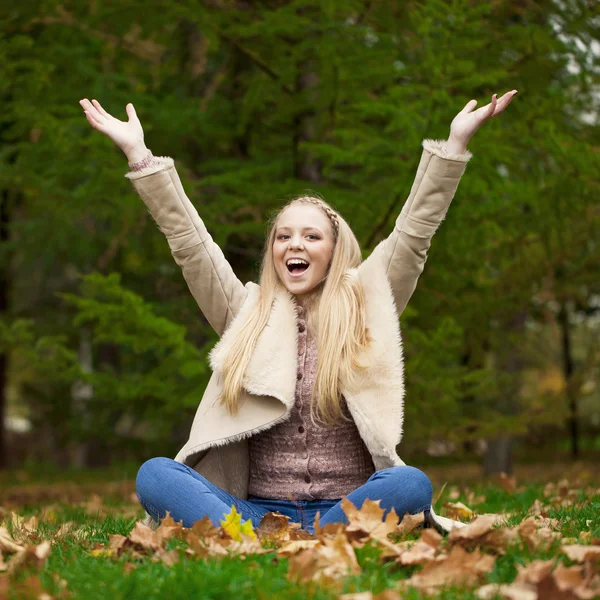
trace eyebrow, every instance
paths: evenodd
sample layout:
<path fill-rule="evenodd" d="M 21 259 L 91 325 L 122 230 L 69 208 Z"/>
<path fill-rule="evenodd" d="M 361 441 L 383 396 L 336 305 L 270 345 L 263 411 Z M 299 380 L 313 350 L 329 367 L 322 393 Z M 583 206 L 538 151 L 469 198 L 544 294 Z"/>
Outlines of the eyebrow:
<path fill-rule="evenodd" d="M 314 230 L 320 232 L 318 233 L 322 233 L 320 229 L 316 227 L 312 226 L 310 227 L 305 227 L 301 230 L 303 231 L 310 230 Z M 281 227 L 279 227 L 278 226 L 277 231 L 284 230 L 289 230 L 292 228 L 285 226 Z"/>

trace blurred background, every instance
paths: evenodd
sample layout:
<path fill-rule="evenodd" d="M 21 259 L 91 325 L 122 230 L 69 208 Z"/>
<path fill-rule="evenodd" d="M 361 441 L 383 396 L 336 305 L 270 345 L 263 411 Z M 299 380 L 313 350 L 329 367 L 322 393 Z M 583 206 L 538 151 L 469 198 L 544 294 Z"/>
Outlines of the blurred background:
<path fill-rule="evenodd" d="M 87 122 L 78 100 L 96 98 L 111 115 L 126 121 L 125 105 L 132 101 L 144 128 L 146 145 L 157 155 L 173 157 L 187 194 L 242 281 L 257 280 L 268 217 L 289 195 L 315 189 L 349 221 L 366 255 L 391 232 L 415 177 L 423 138 L 446 139 L 453 116 L 473 97 L 480 107 L 513 88 L 519 92 L 504 114 L 485 124 L 468 146 L 473 155 L 445 220 L 433 238 L 424 272 L 401 320 L 406 384 L 404 438 L 397 451 L 405 461 L 422 465 L 476 464 L 482 473 L 512 472 L 517 464 L 586 460 L 596 465 L 600 456 L 600 148 L 599 111 L 600 4 L 592 1 L 349 0 L 148 2 L 27 0 L 3 8 L 0 42 L 1 82 L 0 138 L 0 467 L 7 469 L 74 469 L 138 464 L 153 456 L 173 456 L 186 440 L 194 413 L 210 375 L 207 353 L 218 340 L 191 296 L 163 236 L 124 175 L 129 169 L 123 153 Z"/>

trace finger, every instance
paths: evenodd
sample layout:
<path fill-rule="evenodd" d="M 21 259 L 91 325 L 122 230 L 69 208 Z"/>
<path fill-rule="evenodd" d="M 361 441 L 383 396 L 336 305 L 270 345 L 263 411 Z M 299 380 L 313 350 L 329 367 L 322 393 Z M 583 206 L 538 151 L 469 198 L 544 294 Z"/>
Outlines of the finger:
<path fill-rule="evenodd" d="M 462 110 L 461 113 L 468 113 L 472 111 L 477 104 L 477 100 L 473 99 L 472 98 L 465 106 Z"/>
<path fill-rule="evenodd" d="M 98 101 L 94 99 L 93 98 L 92 102 L 94 106 L 98 111 L 101 114 L 106 117 L 111 117 L 111 115 L 105 111 Z"/>
<path fill-rule="evenodd" d="M 99 111 L 95 108 L 93 104 L 86 99 L 84 104 L 82 104 L 84 110 L 88 112 L 93 116 L 94 120 L 98 122 L 102 122 L 104 118 Z"/>
<path fill-rule="evenodd" d="M 129 118 L 135 120 L 139 120 L 138 118 L 134 107 L 133 104 L 129 103 L 126 107 L 126 111 Z"/>
<path fill-rule="evenodd" d="M 91 114 L 87 111 L 86 110 L 85 114 L 88 120 L 88 121 L 94 128 L 103 133 L 105 133 L 105 129 L 102 124 L 95 120 Z"/>
<path fill-rule="evenodd" d="M 517 90 L 512 90 L 514 91 L 508 92 L 501 97 L 498 102 L 496 108 L 494 115 L 501 113 L 510 103 L 517 92 Z"/>
<path fill-rule="evenodd" d="M 493 116 L 494 113 L 497 105 L 497 94 L 493 94 L 491 103 L 487 106 L 489 107 L 487 112 L 489 116 Z"/>

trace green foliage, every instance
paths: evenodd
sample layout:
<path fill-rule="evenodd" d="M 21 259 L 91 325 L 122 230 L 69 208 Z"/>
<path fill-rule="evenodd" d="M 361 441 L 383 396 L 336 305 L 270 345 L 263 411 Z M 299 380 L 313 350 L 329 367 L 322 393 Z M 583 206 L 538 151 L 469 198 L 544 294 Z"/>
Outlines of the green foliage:
<path fill-rule="evenodd" d="M 557 424 L 566 417 L 566 395 L 520 394 L 519 381 L 528 368 L 544 370 L 562 363 L 560 342 L 534 343 L 543 336 L 530 325 L 551 329 L 557 306 L 568 306 L 574 321 L 597 314 L 599 245 L 597 200 L 598 126 L 590 118 L 598 108 L 598 68 L 590 47 L 599 37 L 589 1 L 527 3 L 426 0 L 418 3 L 315 0 L 254 4 L 247 10 L 234 3 L 171 3 L 156 11 L 110 1 L 92 5 L 50 1 L 40 5 L 15 5 L 0 31 L 0 59 L 7 73 L 0 83 L 1 201 L 9 236 L 0 246 L 0 284 L 9 289 L 10 304 L 0 319 L 0 339 L 11 355 L 12 408 L 26 403 L 32 415 L 54 414 L 56 436 L 63 422 L 73 422 L 65 437 L 93 429 L 109 440 L 115 435 L 166 438 L 177 426 L 180 443 L 209 375 L 205 354 L 216 338 L 195 304 L 161 234 L 125 178 L 126 160 L 107 138 L 90 127 L 77 102 L 81 97 L 96 98 L 117 118 L 125 119 L 125 104 L 133 102 L 154 154 L 173 156 L 185 190 L 242 281 L 256 280 L 267 217 L 290 194 L 311 187 L 347 218 L 367 255 L 391 230 L 412 185 L 424 138 L 446 138 L 452 118 L 472 97 L 486 105 L 494 92 L 520 91 L 506 113 L 486 124 L 469 145 L 474 154 L 444 224 L 435 233 L 424 272 L 402 320 L 406 363 L 405 439 L 410 446 L 442 437 L 456 441 Z M 573 376 L 576 391 L 597 372 L 596 346 L 582 334 Z M 93 396 L 83 408 L 72 401 L 72 387 L 76 381 L 93 386 Z M 93 347 L 92 368 L 83 368 L 81 346 L 90 334 Z M 520 314 L 527 316 L 516 329 L 507 326 Z M 133 423 L 153 423 L 135 434 Z"/>

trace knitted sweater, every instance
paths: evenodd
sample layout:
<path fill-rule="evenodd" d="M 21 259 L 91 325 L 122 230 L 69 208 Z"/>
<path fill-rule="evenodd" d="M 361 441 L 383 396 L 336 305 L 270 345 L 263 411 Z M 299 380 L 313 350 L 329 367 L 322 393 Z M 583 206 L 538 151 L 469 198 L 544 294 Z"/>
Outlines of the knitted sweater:
<path fill-rule="evenodd" d="M 342 412 L 349 421 L 340 420 L 333 428 L 317 423 L 314 427 L 310 418 L 310 397 L 316 376 L 317 360 L 317 343 L 307 331 L 304 307 L 298 306 L 298 364 L 295 403 L 289 418 L 269 429 L 249 438 L 250 473 L 248 494 L 263 498 L 294 500 L 340 499 L 365 483 L 375 470 L 371 456 L 358 431 L 344 399 L 342 397 Z"/>
<path fill-rule="evenodd" d="M 267 430 L 254 435 L 248 439 L 250 463 L 248 494 L 262 498 L 296 500 L 340 499 L 365 483 L 376 470 L 369 452 L 360 435 L 343 397 L 341 406 L 343 415 L 349 420 L 339 420 L 333 428 L 319 423 L 313 426 L 310 416 L 310 397 L 315 382 L 317 363 L 317 344 L 306 328 L 305 308 L 298 305 L 298 364 L 295 403 L 288 419 Z M 133 172 L 158 164 L 150 152 L 141 162 L 128 164 Z"/>

